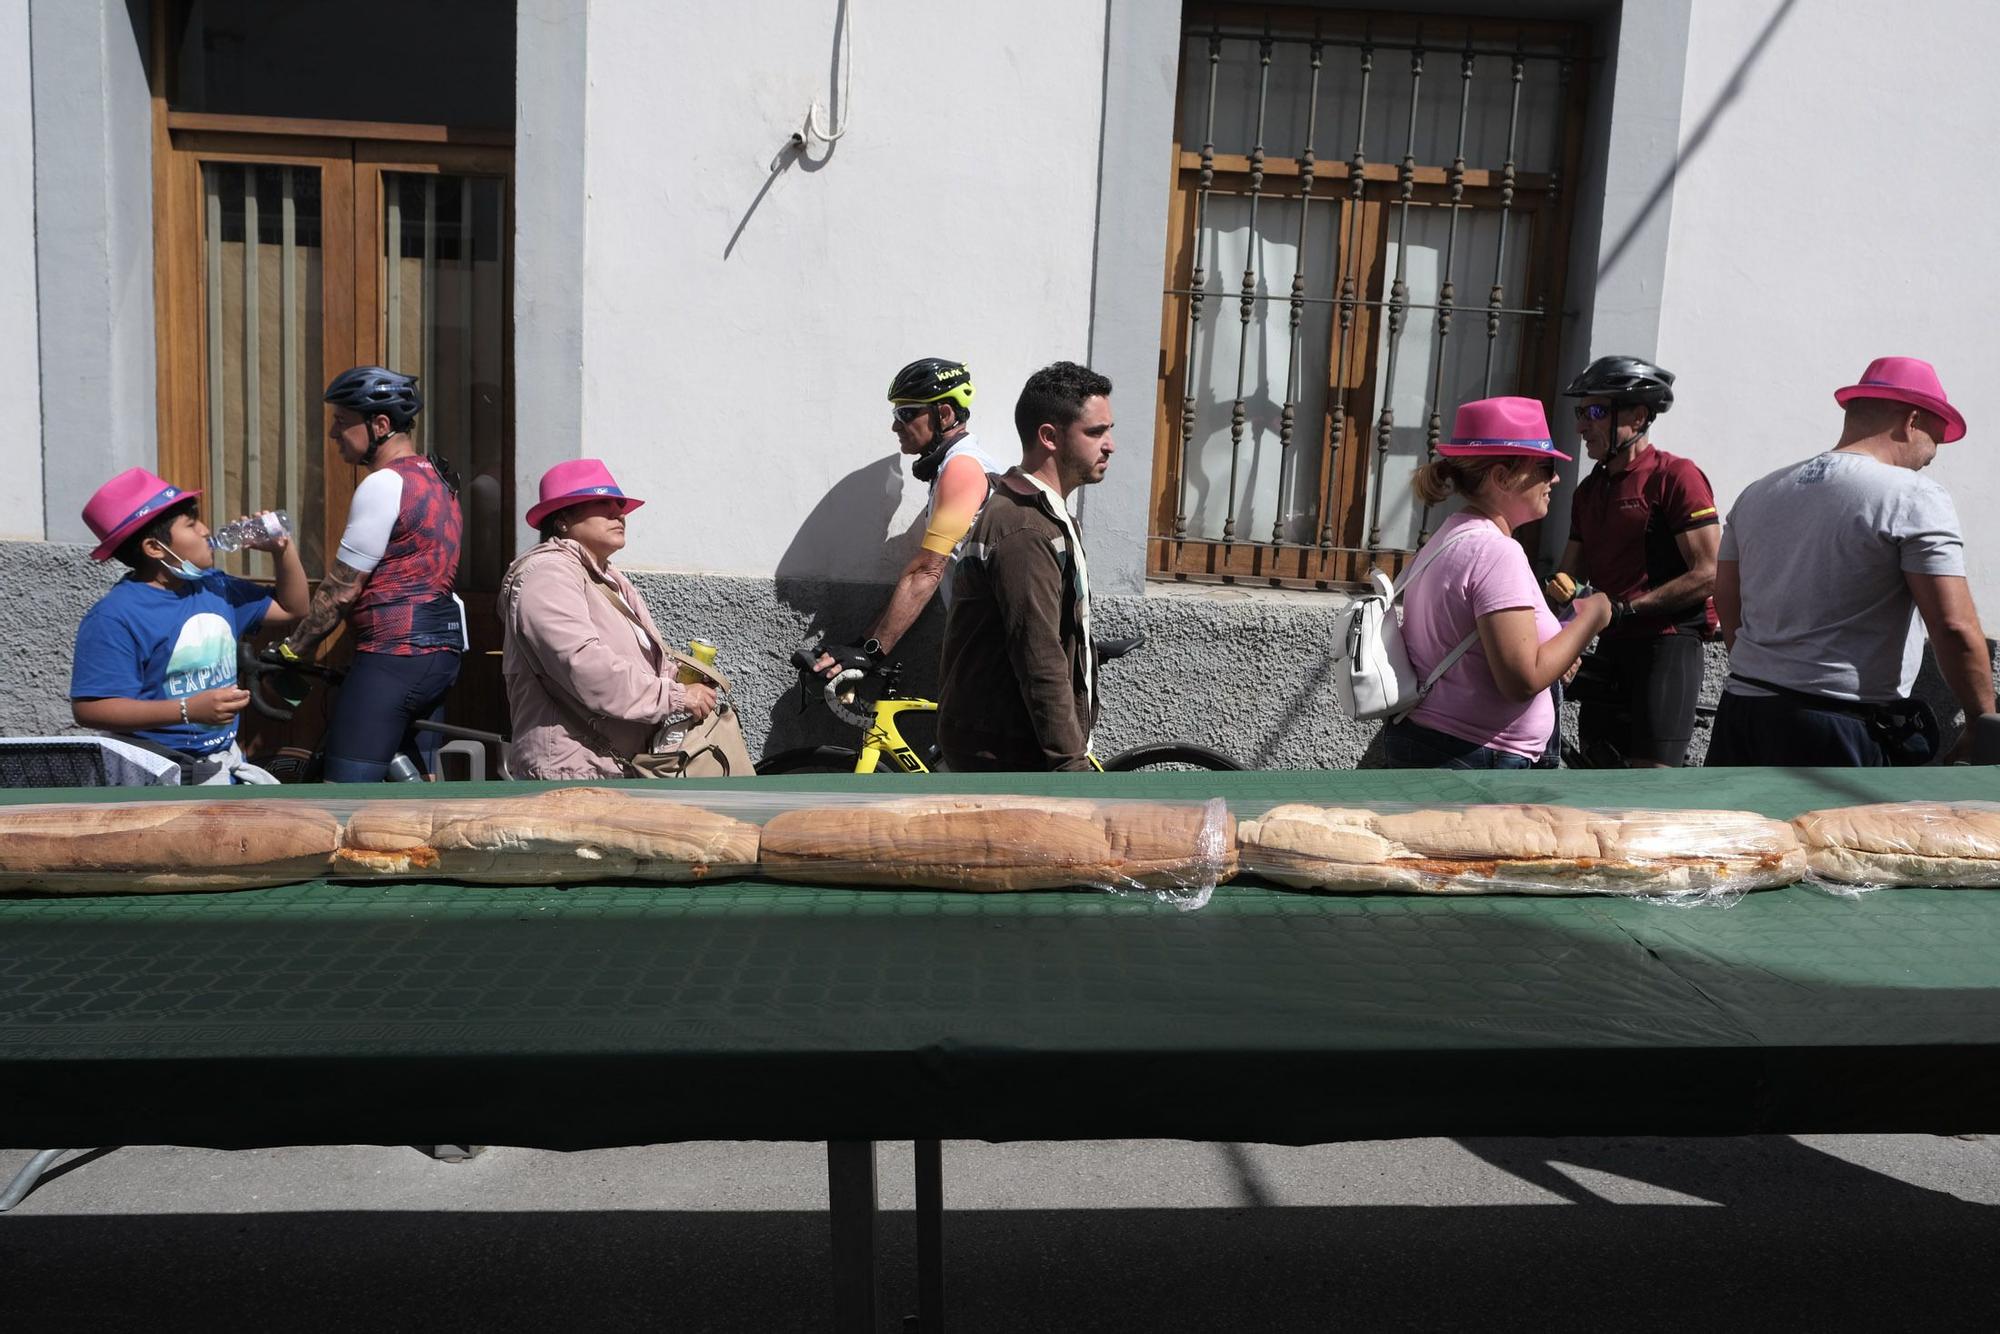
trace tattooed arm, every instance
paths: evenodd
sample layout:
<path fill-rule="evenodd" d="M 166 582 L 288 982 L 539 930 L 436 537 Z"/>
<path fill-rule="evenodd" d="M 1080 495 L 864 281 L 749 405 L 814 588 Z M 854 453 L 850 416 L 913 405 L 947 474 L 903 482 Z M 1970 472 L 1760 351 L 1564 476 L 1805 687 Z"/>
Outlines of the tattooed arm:
<path fill-rule="evenodd" d="M 300 657 L 309 657 L 315 647 L 335 628 L 364 588 L 369 576 L 368 572 L 358 571 L 344 561 L 336 561 L 313 594 L 310 605 L 304 617 L 284 642 L 284 647 Z"/>

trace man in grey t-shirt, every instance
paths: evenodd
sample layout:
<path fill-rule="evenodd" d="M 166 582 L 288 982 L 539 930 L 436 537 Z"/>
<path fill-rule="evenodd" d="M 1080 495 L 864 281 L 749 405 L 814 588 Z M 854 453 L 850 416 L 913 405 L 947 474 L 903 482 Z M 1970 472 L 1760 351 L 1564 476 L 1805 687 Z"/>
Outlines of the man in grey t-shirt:
<path fill-rule="evenodd" d="M 1847 415 L 1836 448 L 1764 477 L 1745 489 L 1727 518 L 1719 555 L 1714 601 L 1731 654 L 1731 675 L 1716 716 L 1707 764 L 1878 766 L 1893 762 L 1877 727 L 1885 705 L 1909 698 L 1920 664 L 1926 629 L 1943 675 L 1970 718 L 1995 710 L 1988 648 L 1967 583 L 1959 521 L 1949 493 L 1920 473 L 1943 443 L 1962 438 L 1966 426 L 1927 363 L 1911 358 L 1880 358 L 1859 381 L 1835 394 Z"/>

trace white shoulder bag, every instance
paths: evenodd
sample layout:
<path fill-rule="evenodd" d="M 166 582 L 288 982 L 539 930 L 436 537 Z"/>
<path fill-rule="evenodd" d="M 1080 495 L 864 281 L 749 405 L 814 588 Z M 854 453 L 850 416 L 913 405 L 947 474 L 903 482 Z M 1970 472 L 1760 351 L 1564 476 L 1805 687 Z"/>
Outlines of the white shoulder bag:
<path fill-rule="evenodd" d="M 1417 679 L 1404 643 L 1398 600 L 1420 571 L 1473 530 L 1469 525 L 1426 551 L 1392 584 L 1379 569 L 1370 571 L 1376 592 L 1358 595 L 1340 617 L 1334 649 L 1333 678 L 1339 705 L 1351 717 L 1361 721 L 1382 718 L 1398 720 L 1416 707 L 1438 681 L 1478 639 L 1477 627 L 1452 649 L 1421 684 Z"/>

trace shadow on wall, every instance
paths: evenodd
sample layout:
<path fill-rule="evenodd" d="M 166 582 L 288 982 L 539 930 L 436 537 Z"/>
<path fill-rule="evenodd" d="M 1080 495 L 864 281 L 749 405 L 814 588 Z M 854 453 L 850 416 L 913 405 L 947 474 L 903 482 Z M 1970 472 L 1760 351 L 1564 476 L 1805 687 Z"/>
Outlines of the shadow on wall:
<path fill-rule="evenodd" d="M 828 165 L 837 149 L 837 141 L 845 132 L 849 103 L 842 73 L 843 54 L 850 38 L 847 0 L 841 0 L 837 7 L 829 74 L 829 96 L 825 107 L 815 100 L 800 127 L 781 142 L 768 166 L 763 180 L 722 249 L 722 259 L 729 260 L 748 225 L 781 175 L 796 162 L 805 173 L 815 173 Z M 815 153 L 815 143 L 824 151 Z"/>
<path fill-rule="evenodd" d="M 1649 194 L 1644 204 L 1633 213 L 1632 220 L 1624 232 L 1605 253 L 1597 269 L 1600 281 L 1616 267 L 1641 231 L 1673 190 L 1679 171 L 1703 149 L 1725 113 L 1747 88 L 1751 73 L 1798 0 L 1782 0 L 1741 59 L 1720 92 L 1681 144 L 1671 165 Z"/>
<path fill-rule="evenodd" d="M 773 584 L 777 601 L 803 618 L 801 640 L 817 635 L 836 642 L 859 636 L 881 611 L 896 577 L 917 549 L 925 521 L 921 514 L 900 532 L 893 529 L 903 499 L 906 473 L 902 455 L 888 454 L 842 477 L 809 512 L 778 562 Z M 808 744 L 855 744 L 855 730 L 837 721 L 816 701 L 801 711 L 798 690 L 787 690 L 773 707 L 765 753 Z M 935 599 L 897 648 L 896 659 L 907 667 L 900 688 L 906 694 L 934 697 L 943 615 Z M 799 644 L 784 646 L 786 656 Z"/>

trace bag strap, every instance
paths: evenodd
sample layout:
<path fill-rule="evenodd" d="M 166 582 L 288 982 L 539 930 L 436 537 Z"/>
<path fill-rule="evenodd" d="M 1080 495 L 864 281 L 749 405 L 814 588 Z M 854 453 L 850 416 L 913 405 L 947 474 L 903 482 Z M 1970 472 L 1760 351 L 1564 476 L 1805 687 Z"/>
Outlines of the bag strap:
<path fill-rule="evenodd" d="M 1415 576 L 1456 543 L 1472 534 L 1473 528 L 1468 524 L 1457 531 L 1442 543 L 1435 544 L 1404 570 L 1392 586 L 1388 601 L 1392 604 L 1400 598 L 1408 585 L 1414 582 Z M 1436 683 L 1478 640 L 1477 625 L 1448 653 L 1420 685 L 1418 694 L 1419 702 Z"/>
<path fill-rule="evenodd" d="M 1435 669 L 1428 675 L 1419 688 L 1420 700 L 1453 665 L 1457 663 L 1478 639 L 1478 632 L 1476 628 L 1448 652 Z"/>
<path fill-rule="evenodd" d="M 1398 600 L 1408 585 L 1414 582 L 1415 576 L 1451 547 L 1473 533 L 1471 526 L 1467 525 L 1456 532 L 1449 538 L 1426 549 L 1418 558 L 1405 568 L 1392 584 L 1388 601 L 1393 602 Z"/>
<path fill-rule="evenodd" d="M 649 639 L 668 658 L 680 665 L 688 667 L 711 681 L 717 690 L 727 694 L 731 688 L 728 679 L 711 664 L 704 663 L 667 645 L 658 635 L 656 629 L 608 585 L 593 579 L 592 583 L 628 620 L 645 632 Z"/>
<path fill-rule="evenodd" d="M 594 748 L 611 757 L 629 774 L 633 768 L 633 757 L 625 754 L 613 747 L 581 705 L 549 677 L 537 669 L 533 673 L 548 695 L 591 742 Z"/>

